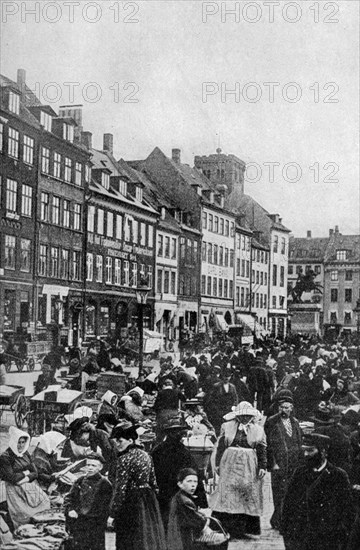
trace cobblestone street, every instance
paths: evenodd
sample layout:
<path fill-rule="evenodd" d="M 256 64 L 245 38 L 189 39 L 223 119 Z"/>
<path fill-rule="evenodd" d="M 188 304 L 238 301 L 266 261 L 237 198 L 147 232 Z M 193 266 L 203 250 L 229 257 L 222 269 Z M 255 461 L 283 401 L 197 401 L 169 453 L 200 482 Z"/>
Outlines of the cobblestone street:
<path fill-rule="evenodd" d="M 270 519 L 273 510 L 271 489 L 270 474 L 267 472 L 264 483 L 264 514 L 261 520 L 261 529 L 262 533 L 258 540 L 242 540 L 230 542 L 228 550 L 284 550 L 283 538 L 279 534 L 279 533 L 270 527 Z"/>

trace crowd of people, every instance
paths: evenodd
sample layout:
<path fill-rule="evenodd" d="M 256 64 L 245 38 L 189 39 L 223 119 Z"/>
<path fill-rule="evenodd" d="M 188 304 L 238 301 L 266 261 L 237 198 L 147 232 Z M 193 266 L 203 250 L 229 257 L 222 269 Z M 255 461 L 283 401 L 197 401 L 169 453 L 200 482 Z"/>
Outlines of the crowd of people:
<path fill-rule="evenodd" d="M 340 342 L 329 345 L 319 339 L 296 335 L 284 343 L 276 340 L 260 341 L 256 345 L 238 346 L 229 341 L 196 355 L 188 350 L 177 363 L 171 356 L 160 358 L 158 370 L 136 380 L 136 386 L 120 396 L 110 390 L 103 394 L 96 420 L 91 409 L 83 407 L 78 415 L 69 415 L 65 434 L 52 429 L 39 437 L 34 446 L 28 433 L 10 426 L 8 448 L 0 456 L 0 475 L 6 486 L 7 501 L 0 506 L 11 531 L 30 520 L 38 512 L 50 508 L 54 494 L 65 512 L 69 548 L 76 550 L 105 550 L 106 529 L 115 530 L 117 550 L 195 550 L 207 547 L 207 540 L 217 538 L 218 548 L 227 548 L 228 540 L 260 539 L 263 510 L 263 483 L 266 472 L 270 472 L 273 501 L 271 527 L 283 537 L 286 550 L 360 550 L 360 365 L 349 357 L 347 347 Z M 113 356 L 104 348 L 92 351 L 87 365 L 106 370 L 121 369 L 121 358 Z M 200 465 L 191 449 L 189 438 L 210 449 L 211 459 Z M 140 434 L 152 418 L 155 434 L 152 448 L 144 448 Z M 58 357 L 41 376 L 39 387 L 53 379 Z M 65 469 L 81 460 L 82 474 L 71 478 Z M 75 353 L 69 358 L 70 370 L 77 371 L 80 359 Z M 227 536 L 218 531 L 219 522 Z"/>

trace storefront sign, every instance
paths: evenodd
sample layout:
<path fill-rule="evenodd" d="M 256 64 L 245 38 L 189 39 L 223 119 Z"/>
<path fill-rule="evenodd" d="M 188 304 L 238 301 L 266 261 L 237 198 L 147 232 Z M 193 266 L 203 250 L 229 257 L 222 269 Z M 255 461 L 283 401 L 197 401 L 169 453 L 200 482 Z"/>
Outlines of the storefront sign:
<path fill-rule="evenodd" d="M 88 242 L 92 244 L 97 244 L 102 246 L 108 249 L 109 255 L 116 257 L 118 257 L 132 261 L 137 261 L 137 254 L 150 257 L 153 255 L 153 251 L 136 245 L 132 245 L 117 241 L 102 237 L 102 236 L 92 234 L 88 234 Z"/>
<path fill-rule="evenodd" d="M 20 230 L 22 226 L 21 222 L 9 219 L 3 218 L 1 220 L 1 225 L 7 227 L 9 227 Z"/>

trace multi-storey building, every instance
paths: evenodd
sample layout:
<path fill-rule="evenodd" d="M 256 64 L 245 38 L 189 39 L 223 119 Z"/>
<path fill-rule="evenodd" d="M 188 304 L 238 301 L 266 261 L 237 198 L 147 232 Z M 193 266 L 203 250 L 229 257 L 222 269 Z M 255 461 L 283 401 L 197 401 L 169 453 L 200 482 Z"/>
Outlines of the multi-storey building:
<path fill-rule="evenodd" d="M 360 297 L 360 235 L 342 235 L 339 231 L 338 225 L 334 230 L 330 230 L 330 236 L 325 256 L 324 267 L 325 271 L 324 278 L 324 334 L 327 336 L 336 336 L 341 333 L 343 335 L 357 330 L 357 320 L 354 311 L 357 301 Z"/>
<path fill-rule="evenodd" d="M 201 211 L 196 186 L 191 185 L 192 179 L 186 168 L 191 169 L 180 162 L 180 150 L 174 149 L 172 153 L 172 159 L 168 158 L 157 146 L 144 161 L 133 161 L 129 163 L 132 167 L 145 173 L 171 205 L 170 213 L 178 223 L 181 234 L 179 238 L 178 277 L 178 296 L 176 316 L 173 321 L 176 333 L 180 340 L 188 337 L 189 331 L 198 332 L 199 320 L 198 314 L 199 298 L 201 228 Z"/>
<path fill-rule="evenodd" d="M 281 219 L 278 214 L 270 214 L 252 198 L 244 194 L 238 203 L 238 209 L 245 217 L 250 226 L 253 230 L 261 232 L 263 241 L 269 248 L 268 305 L 268 329 L 272 335 L 282 338 L 286 335 L 287 325 L 287 284 L 288 262 L 288 243 L 290 230 L 283 225 Z"/>
<path fill-rule="evenodd" d="M 233 304 L 234 294 L 235 241 L 235 215 L 224 209 L 223 204 L 224 198 L 222 194 L 215 196 L 215 192 L 202 180 L 202 196 L 201 200 L 202 212 L 202 245 L 201 268 L 200 303 L 201 330 L 216 329 L 226 329 L 228 324 L 234 324 L 234 308 Z"/>
<path fill-rule="evenodd" d="M 256 231 L 251 240 L 251 252 L 252 256 L 251 265 L 251 312 L 255 319 L 255 333 L 260 336 L 268 333 L 268 291 L 269 263 L 270 251 L 268 246 L 262 243 L 261 234 Z"/>
<path fill-rule="evenodd" d="M 302 302 L 317 304 L 320 309 L 319 321 L 320 329 L 322 331 L 324 306 L 324 291 L 325 277 L 324 264 L 325 256 L 329 241 L 329 238 L 312 238 L 311 231 L 307 231 L 307 238 L 290 237 L 289 244 L 288 286 L 289 299 L 291 299 L 290 295 L 298 280 L 300 275 L 305 275 L 311 271 L 314 278 L 314 283 L 319 286 L 313 290 L 308 292 L 304 292 L 301 298 Z"/>
<path fill-rule="evenodd" d="M 6 185 L 2 202 L 5 206 L 5 220 L 12 219 L 12 228 L 6 220 L 3 224 L 7 228 L 4 237 L 4 268 L 5 282 L 11 272 L 12 288 L 5 288 L 3 320 L 4 330 L 11 333 L 24 331 L 35 338 L 52 336 L 53 340 L 67 339 L 72 316 L 70 287 L 72 292 L 82 287 L 83 208 L 86 177 L 90 154 L 80 143 L 80 130 L 74 119 L 63 112 L 58 115 L 48 106 L 42 105 L 26 85 L 24 70 L 18 70 L 18 84 L 4 87 L 4 101 L 16 111 L 17 128 L 12 128 L 15 119 L 11 120 L 5 136 L 8 160 L 4 164 Z M 37 129 L 37 133 L 30 133 L 30 126 Z"/>
<path fill-rule="evenodd" d="M 34 233 L 38 171 L 38 160 L 41 130 L 40 124 L 26 106 L 19 84 L 1 75 L 0 80 L 1 89 L 0 120 L 0 155 L 1 161 L 0 174 L 0 332 L 6 339 L 27 331 L 30 322 L 34 322 L 34 286 L 33 282 L 35 249 Z M 22 72 L 17 76 L 21 80 Z"/>
<path fill-rule="evenodd" d="M 85 309 L 85 333 L 87 337 L 108 335 L 110 333 L 118 339 L 126 337 L 130 328 L 137 328 L 138 308 L 136 298 L 136 289 L 142 280 L 146 280 L 150 290 L 144 312 L 144 326 L 150 328 L 153 322 L 154 304 L 153 281 L 155 245 L 155 226 L 158 215 L 143 196 L 144 185 L 136 172 L 122 160 L 116 161 L 113 155 L 113 134 L 104 134 L 103 150 L 92 149 L 92 176 L 86 206 L 86 270 L 82 302 Z M 91 141 L 91 136 L 87 133 L 87 140 Z"/>
<path fill-rule="evenodd" d="M 252 232 L 238 223 L 236 224 L 235 245 L 235 275 L 234 279 L 235 283 L 234 302 L 235 322 L 247 327 L 253 332 L 254 326 L 254 319 L 251 315 L 251 308 L 252 304 L 251 299 L 252 280 L 251 263 L 251 248 Z"/>

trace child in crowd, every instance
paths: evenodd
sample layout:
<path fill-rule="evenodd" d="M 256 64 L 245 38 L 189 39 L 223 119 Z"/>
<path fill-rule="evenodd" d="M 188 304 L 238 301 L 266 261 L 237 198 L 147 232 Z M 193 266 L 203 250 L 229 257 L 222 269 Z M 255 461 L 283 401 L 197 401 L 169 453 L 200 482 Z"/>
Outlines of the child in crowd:
<path fill-rule="evenodd" d="M 194 542 L 194 538 L 199 537 L 203 530 L 207 528 L 209 523 L 209 519 L 199 511 L 196 503 L 194 494 L 198 483 L 198 476 L 195 470 L 188 468 L 183 468 L 179 473 L 177 478 L 179 490 L 172 499 L 170 509 L 167 537 L 168 537 L 168 550 L 199 550 L 205 548 L 204 544 Z"/>
<path fill-rule="evenodd" d="M 109 511 L 110 503 L 112 496 L 112 487 L 109 481 L 100 473 L 103 467 L 104 461 L 100 455 L 94 453 L 89 455 L 88 454 L 86 467 L 87 471 L 86 475 L 78 479 L 72 487 L 64 502 L 65 506 L 66 520 L 68 529 L 73 539 L 73 550 L 105 550 L 105 533 Z"/>

